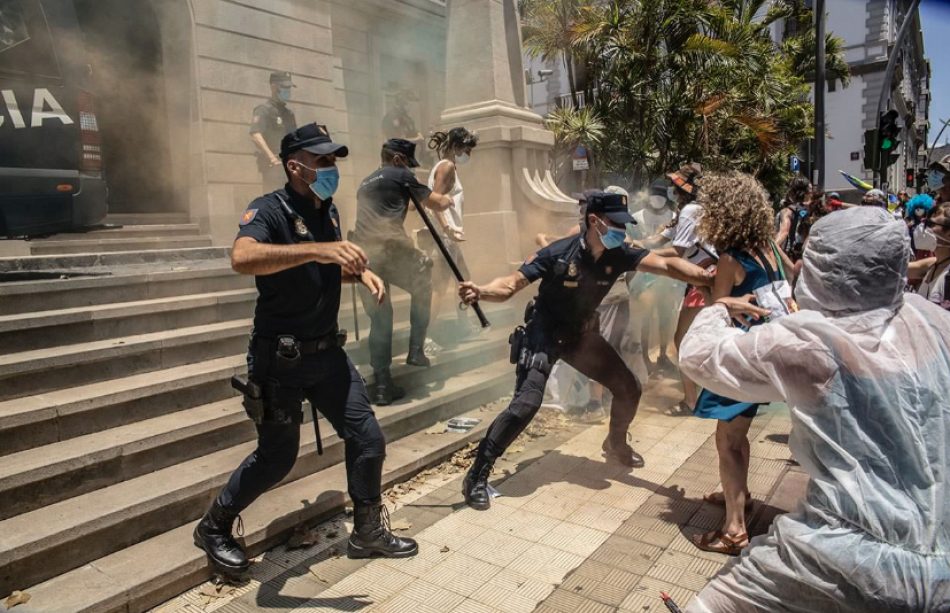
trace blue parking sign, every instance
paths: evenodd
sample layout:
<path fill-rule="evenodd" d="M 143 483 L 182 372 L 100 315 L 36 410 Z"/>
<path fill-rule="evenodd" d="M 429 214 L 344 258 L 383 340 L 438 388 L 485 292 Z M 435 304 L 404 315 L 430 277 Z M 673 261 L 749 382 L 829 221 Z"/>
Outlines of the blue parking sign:
<path fill-rule="evenodd" d="M 790 157 L 790 170 L 793 172 L 798 172 L 800 169 L 800 159 L 795 154 Z"/>

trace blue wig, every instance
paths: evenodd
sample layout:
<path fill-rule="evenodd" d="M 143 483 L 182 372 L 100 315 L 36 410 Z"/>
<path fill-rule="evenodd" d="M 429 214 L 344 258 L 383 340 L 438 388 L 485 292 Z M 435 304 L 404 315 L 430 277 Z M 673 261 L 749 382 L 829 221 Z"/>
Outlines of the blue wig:
<path fill-rule="evenodd" d="M 934 206 L 934 200 L 930 195 L 924 194 L 917 194 L 906 203 L 906 211 L 908 217 L 912 217 L 916 209 L 923 209 L 925 216 Z"/>

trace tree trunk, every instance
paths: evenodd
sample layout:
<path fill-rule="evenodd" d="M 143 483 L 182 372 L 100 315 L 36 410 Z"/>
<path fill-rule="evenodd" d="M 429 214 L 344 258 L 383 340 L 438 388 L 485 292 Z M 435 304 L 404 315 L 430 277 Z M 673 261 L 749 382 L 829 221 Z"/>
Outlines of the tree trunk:
<path fill-rule="evenodd" d="M 564 62 L 567 70 L 569 86 L 574 107 L 576 110 L 578 107 L 577 91 L 574 72 L 573 61 L 571 55 L 565 51 L 564 56 Z"/>

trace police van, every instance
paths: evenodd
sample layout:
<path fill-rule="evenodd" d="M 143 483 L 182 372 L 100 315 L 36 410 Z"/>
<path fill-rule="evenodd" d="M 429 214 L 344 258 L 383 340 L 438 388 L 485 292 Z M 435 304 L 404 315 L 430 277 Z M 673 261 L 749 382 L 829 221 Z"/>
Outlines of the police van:
<path fill-rule="evenodd" d="M 102 221 L 107 212 L 107 189 L 103 174 L 102 152 L 94 98 L 88 87 L 90 73 L 80 39 L 76 11 L 72 0 L 0 0 L 0 238 L 41 235 L 94 225 Z"/>

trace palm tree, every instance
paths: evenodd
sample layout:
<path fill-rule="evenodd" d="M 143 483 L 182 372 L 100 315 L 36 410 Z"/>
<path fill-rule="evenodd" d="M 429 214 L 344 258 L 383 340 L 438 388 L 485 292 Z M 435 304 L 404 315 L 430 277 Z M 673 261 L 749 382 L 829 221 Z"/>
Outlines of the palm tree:
<path fill-rule="evenodd" d="M 522 36 L 525 49 L 530 56 L 539 57 L 545 61 L 559 60 L 563 62 L 567 72 L 568 82 L 574 105 L 578 105 L 578 81 L 575 69 L 579 62 L 583 65 L 584 61 L 583 50 L 575 48 L 572 44 L 572 33 L 576 23 L 583 10 L 593 4 L 593 0 L 520 0 L 519 7 L 522 18 Z"/>

